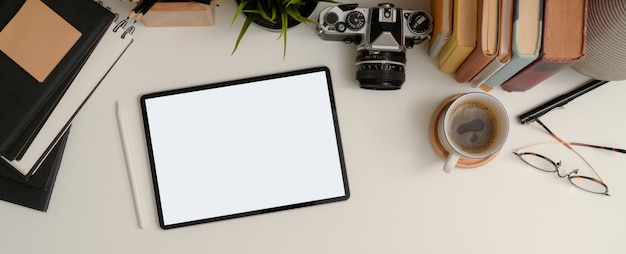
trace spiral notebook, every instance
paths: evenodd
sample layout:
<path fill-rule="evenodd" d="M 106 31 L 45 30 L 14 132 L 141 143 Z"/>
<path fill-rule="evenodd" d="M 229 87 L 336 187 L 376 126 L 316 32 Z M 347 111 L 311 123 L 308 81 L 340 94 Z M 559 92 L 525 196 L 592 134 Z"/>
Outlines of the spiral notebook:
<path fill-rule="evenodd" d="M 104 7 L 93 1 L 57 0 L 2 0 L 0 4 L 0 112 L 2 116 L 0 123 L 0 153 L 12 160 L 16 159 L 5 152 L 14 146 L 24 147 L 15 140 L 24 134 L 30 126 L 42 124 L 74 79 L 116 16 Z"/>
<path fill-rule="evenodd" d="M 348 199 L 349 191 L 329 70 L 324 67 L 296 71 L 157 93 L 142 96 L 141 101 L 160 224 L 165 229 L 302 207 Z"/>
<path fill-rule="evenodd" d="M 23 135 L 17 139 L 29 139 L 30 143 L 25 150 L 12 151 L 20 156 L 18 160 L 10 160 L 2 156 L 0 163 L 4 163 L 4 167 L 10 167 L 26 178 L 35 173 L 48 154 L 60 139 L 76 114 L 133 41 L 132 33 L 135 28 L 129 25 L 125 19 L 116 23 L 112 23 L 73 81 L 52 111 L 46 121 L 40 126 L 30 126 L 35 136 Z"/>

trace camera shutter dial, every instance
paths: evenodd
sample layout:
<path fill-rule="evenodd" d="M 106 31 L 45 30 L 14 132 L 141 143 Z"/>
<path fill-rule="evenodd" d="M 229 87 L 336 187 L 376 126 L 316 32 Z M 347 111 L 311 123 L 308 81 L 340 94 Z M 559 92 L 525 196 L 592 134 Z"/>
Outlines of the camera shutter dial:
<path fill-rule="evenodd" d="M 349 13 L 348 13 L 346 17 L 346 22 L 348 29 L 356 31 L 361 29 L 365 26 L 366 18 L 365 20 L 365 15 L 361 12 L 357 11 L 353 11 Z"/>

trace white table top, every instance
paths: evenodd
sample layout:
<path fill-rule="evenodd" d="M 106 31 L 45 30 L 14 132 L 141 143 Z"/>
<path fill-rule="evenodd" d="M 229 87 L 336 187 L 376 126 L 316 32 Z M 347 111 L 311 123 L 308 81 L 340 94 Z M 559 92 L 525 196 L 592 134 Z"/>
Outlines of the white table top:
<path fill-rule="evenodd" d="M 319 39 L 312 25 L 301 25 L 289 31 L 287 57 L 282 60 L 282 40 L 275 40 L 278 35 L 252 26 L 236 53 L 230 56 L 243 18 L 230 25 L 235 8 L 233 1 L 223 1 L 216 10 L 217 25 L 213 27 L 151 28 L 137 22 L 133 43 L 75 119 L 48 212 L 44 213 L 0 201 L 0 240 L 2 253 L 370 253 L 626 253 L 623 241 L 626 231 L 626 155 L 581 147 L 579 151 L 596 167 L 610 189 L 611 197 L 586 193 L 552 174 L 540 172 L 527 166 L 511 153 L 515 148 L 552 139 L 536 124 L 520 125 L 516 116 L 591 79 L 567 68 L 526 93 L 510 93 L 497 89 L 490 92 L 504 104 L 510 116 L 511 127 L 508 141 L 496 159 L 479 168 L 458 170 L 446 175 L 441 169 L 443 164 L 430 145 L 428 134 L 429 119 L 440 102 L 452 95 L 476 90 L 436 70 L 436 60 L 427 56 L 427 45 L 420 45 L 408 51 L 406 84 L 399 91 L 375 91 L 360 89 L 355 80 L 354 58 L 356 54 L 355 46 Z M 351 194 L 350 200 L 169 230 L 159 228 L 138 98 L 147 93 L 300 69 L 326 65 L 331 71 Z M 621 114 L 625 105 L 626 80 L 605 85 L 542 118 L 545 124 L 566 140 L 626 148 L 626 120 Z M 146 225 L 143 230 L 138 227 L 115 114 L 115 100 L 124 104 Z M 429 9 L 429 1 L 395 1 L 396 6 L 407 9 Z M 132 7 L 132 3 L 108 0 L 104 3 L 125 16 Z M 362 6 L 374 6 L 378 1 L 360 1 Z"/>

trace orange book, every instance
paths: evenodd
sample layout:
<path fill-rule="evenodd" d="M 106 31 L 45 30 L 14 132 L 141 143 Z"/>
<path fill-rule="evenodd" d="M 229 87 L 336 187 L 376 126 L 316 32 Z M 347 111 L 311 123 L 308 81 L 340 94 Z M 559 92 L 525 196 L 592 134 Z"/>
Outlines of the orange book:
<path fill-rule="evenodd" d="M 543 33 L 541 49 L 538 58 L 507 81 L 502 85 L 502 89 L 509 91 L 517 91 L 521 92 L 532 88 L 551 76 L 568 67 L 572 64 L 583 59 L 585 54 L 586 42 L 587 12 L 588 0 L 544 0 Z"/>
<path fill-rule="evenodd" d="M 514 0 L 502 0 L 500 3 L 499 24 L 498 43 L 497 55 L 469 81 L 471 86 L 476 87 L 487 88 L 487 86 L 482 85 L 485 81 L 509 62 L 511 57 L 511 44 L 512 34 L 511 36 L 514 5 Z"/>
<path fill-rule="evenodd" d="M 447 42 L 444 46 L 439 55 L 439 70 L 444 73 L 454 73 L 461 64 L 468 56 L 476 46 L 476 32 L 477 10 L 477 0 L 455 0 L 453 6 L 453 27 L 452 34 Z"/>
<path fill-rule="evenodd" d="M 498 22 L 500 0 L 478 0 L 478 5 L 477 40 L 476 47 L 459 67 L 455 72 L 456 81 L 460 83 L 467 83 L 491 61 L 496 56 L 497 52 L 499 26 Z"/>

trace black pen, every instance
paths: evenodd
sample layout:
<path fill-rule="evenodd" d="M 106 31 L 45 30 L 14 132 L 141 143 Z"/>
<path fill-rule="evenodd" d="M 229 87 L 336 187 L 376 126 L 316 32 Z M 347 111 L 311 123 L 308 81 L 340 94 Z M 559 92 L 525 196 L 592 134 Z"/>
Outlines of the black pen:
<path fill-rule="evenodd" d="M 571 101 L 580 96 L 598 87 L 607 83 L 609 81 L 599 80 L 592 80 L 592 81 L 556 98 L 549 101 L 521 115 L 519 119 L 522 124 L 529 124 L 533 122 L 538 118 L 556 108 L 562 107 Z"/>

